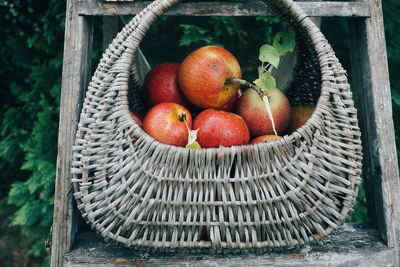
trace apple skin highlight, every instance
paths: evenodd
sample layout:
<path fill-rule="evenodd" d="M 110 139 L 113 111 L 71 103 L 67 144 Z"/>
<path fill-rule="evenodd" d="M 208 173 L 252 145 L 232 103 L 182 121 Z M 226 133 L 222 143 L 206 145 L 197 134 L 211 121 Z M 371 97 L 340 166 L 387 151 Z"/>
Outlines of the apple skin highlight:
<path fill-rule="evenodd" d="M 236 110 L 239 115 L 243 117 L 249 128 L 252 135 L 254 136 L 269 135 L 273 135 L 274 133 L 271 120 L 269 118 L 264 102 L 257 92 L 253 89 L 249 89 L 244 92 L 237 105 Z M 284 132 L 288 126 L 290 120 L 291 110 L 290 104 L 286 96 L 279 89 L 268 91 L 268 95 L 271 109 L 275 124 L 275 127 L 278 135 Z"/>
<path fill-rule="evenodd" d="M 194 51 L 184 59 L 179 70 L 179 84 L 184 94 L 189 101 L 196 106 L 202 108 L 214 108 L 218 109 L 227 104 L 236 94 L 240 86 L 238 83 L 230 83 L 226 80 L 233 77 L 240 78 L 242 75 L 239 63 L 231 53 L 222 47 L 214 46 L 205 46 Z"/>
<path fill-rule="evenodd" d="M 195 118 L 193 125 L 193 129 L 199 129 L 197 136 L 197 141 L 201 146 L 203 148 L 215 148 L 221 146 L 228 147 L 238 145 L 248 144 L 250 137 L 250 132 L 244 120 L 239 115 L 219 110 L 211 109 L 206 109 Z"/>
<path fill-rule="evenodd" d="M 151 69 L 146 76 L 144 86 L 144 97 L 146 105 L 150 108 L 158 104 L 166 102 L 171 102 L 182 105 L 187 108 L 190 108 L 190 104 L 182 92 L 178 82 L 178 75 L 180 64 L 178 63 L 163 63 Z"/>
<path fill-rule="evenodd" d="M 273 135 L 262 135 L 264 136 L 259 136 L 250 141 L 249 145 L 250 144 L 253 144 L 267 142 L 281 139 L 282 138 L 281 136 Z"/>
<path fill-rule="evenodd" d="M 143 122 L 143 130 L 152 137 L 158 141 L 162 143 L 176 146 L 185 147 L 187 143 L 188 139 L 188 127 L 191 131 L 192 127 L 192 118 L 190 112 L 184 107 L 176 103 L 166 102 L 157 105 L 150 109 L 146 115 Z"/>

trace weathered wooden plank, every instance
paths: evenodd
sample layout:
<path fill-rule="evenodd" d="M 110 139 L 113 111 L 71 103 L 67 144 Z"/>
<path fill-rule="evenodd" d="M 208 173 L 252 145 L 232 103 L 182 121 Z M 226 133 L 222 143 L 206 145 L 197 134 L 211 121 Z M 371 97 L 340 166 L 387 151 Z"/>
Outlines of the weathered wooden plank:
<path fill-rule="evenodd" d="M 107 266 L 218 266 L 233 266 L 237 267 L 258 266 L 367 266 L 395 266 L 395 250 L 386 246 L 382 241 L 377 231 L 370 228 L 366 225 L 354 224 L 346 224 L 336 232 L 324 240 L 296 248 L 262 254 L 220 254 L 213 255 L 176 253 L 142 253 L 134 252 L 127 248 L 107 244 L 92 232 L 81 235 L 74 248 L 71 252 L 65 255 L 65 266 L 72 267 Z"/>
<path fill-rule="evenodd" d="M 261 0 L 250 1 L 241 0 L 243 1 L 197 1 L 183 2 L 166 11 L 165 15 L 211 16 L 272 16 L 271 12 Z M 370 17 L 370 12 L 368 3 L 362 2 L 324 2 L 320 1 L 316 2 L 301 1 L 297 3 L 310 16 L 323 17 L 327 16 L 332 17 Z M 78 0 L 79 14 L 84 15 L 133 15 L 139 12 L 151 2 L 149 1 L 125 2 L 105 2 L 101 0 Z"/>
<path fill-rule="evenodd" d="M 68 0 L 67 5 L 64 56 L 62 79 L 62 84 L 60 110 L 60 120 L 58 142 L 57 169 L 56 177 L 52 243 L 51 254 L 51 266 L 62 266 L 63 262 L 63 254 L 71 248 L 74 239 L 76 228 L 76 223 L 73 198 L 73 192 L 70 180 L 70 174 L 72 154 L 72 148 L 79 116 L 84 88 L 86 88 L 90 74 L 90 58 L 93 33 L 93 27 L 92 18 L 79 16 L 77 12 L 76 1 L 72 0 Z"/>
<path fill-rule="evenodd" d="M 350 27 L 353 76 L 352 80 L 356 103 L 359 109 L 360 124 L 363 138 L 364 162 L 363 176 L 366 185 L 368 206 L 371 220 L 376 226 L 389 246 L 394 247 L 399 251 L 400 221 L 399 173 L 392 116 L 391 98 L 382 13 L 380 0 L 365 0 L 371 3 L 371 18 L 365 19 L 351 19 L 349 23 Z M 396 263 L 399 264 L 399 258 Z"/>

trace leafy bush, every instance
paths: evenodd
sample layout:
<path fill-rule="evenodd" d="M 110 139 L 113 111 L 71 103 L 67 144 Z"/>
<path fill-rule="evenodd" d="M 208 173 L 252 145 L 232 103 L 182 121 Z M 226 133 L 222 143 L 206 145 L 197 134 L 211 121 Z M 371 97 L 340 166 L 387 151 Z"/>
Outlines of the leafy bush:
<path fill-rule="evenodd" d="M 29 243 L 26 247 L 30 256 L 47 256 L 43 244 L 48 235 L 52 219 L 57 141 L 59 96 L 60 91 L 65 11 L 65 1 L 0 0 L 0 41 L 0 77 L 0 97 L 3 102 L 0 106 L 0 169 L 0 177 L 2 181 L 0 185 L 0 213 L 9 217 L 13 225 L 20 227 Z M 271 43 L 271 38 L 279 25 L 278 20 L 269 18 L 249 18 L 217 17 L 205 18 L 183 17 L 163 17 L 157 21 L 145 39 L 143 49 L 152 65 L 167 61 L 180 61 L 194 48 L 208 44 L 222 44 L 236 55 L 244 67 L 243 74 L 249 80 L 256 78 L 257 72 L 253 63 L 257 60 L 258 48 L 265 43 Z M 399 141 L 400 131 L 400 93 L 399 89 L 400 77 L 394 73 L 400 66 L 400 38 L 396 31 L 400 26 L 400 21 L 397 15 L 400 10 L 400 2 L 396 0 L 385 0 L 384 5 L 389 64 L 392 72 L 391 78 L 396 132 L 396 140 Z M 361 189 L 353 219 L 357 221 L 366 219 L 365 200 L 365 192 Z M 348 53 L 343 46 L 335 46 L 336 51 L 343 54 Z M 166 49 L 159 50 L 160 38 Z M 171 32 L 171 25 L 177 30 Z"/>
<path fill-rule="evenodd" d="M 49 233 L 53 212 L 55 169 L 57 142 L 59 94 L 60 90 L 65 11 L 65 2 L 52 0 L 48 1 L 18 0 L 10 1 L 0 0 L 0 7 L 4 12 L 0 18 L 0 36 L 1 40 L 0 53 L 0 74 L 2 78 L 0 82 L 0 96 L 3 102 L 0 108 L 1 117 L 0 122 L 0 158 L 1 178 L 0 197 L 1 201 L 0 212 L 9 216 L 12 224 L 19 227 L 28 240 L 28 253 L 33 256 L 44 256 L 46 252 L 43 244 Z"/>

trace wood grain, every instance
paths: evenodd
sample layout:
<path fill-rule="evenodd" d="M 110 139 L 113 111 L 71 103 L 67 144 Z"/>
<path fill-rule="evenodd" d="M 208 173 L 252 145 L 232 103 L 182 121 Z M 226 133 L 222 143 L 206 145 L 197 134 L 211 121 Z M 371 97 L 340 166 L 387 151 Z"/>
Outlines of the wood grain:
<path fill-rule="evenodd" d="M 63 260 L 63 254 L 70 249 L 74 240 L 76 228 L 75 207 L 72 196 L 73 192 L 70 179 L 71 177 L 72 144 L 73 144 L 82 101 L 84 88 L 86 88 L 90 74 L 90 62 L 91 48 L 93 33 L 93 25 L 92 18 L 78 16 L 76 5 L 76 1 L 68 0 L 67 4 L 65 41 L 61 96 L 60 111 L 60 123 L 59 127 L 57 165 L 55 192 L 55 199 L 53 223 L 52 248 L 51 266 L 62 266 Z"/>
<path fill-rule="evenodd" d="M 234 255 L 218 254 L 214 255 L 177 253 L 146 253 L 134 252 L 127 248 L 107 244 L 92 232 L 81 234 L 73 250 L 65 256 L 65 266 L 71 267 L 110 266 L 206 266 L 310 266 L 395 266 L 394 255 L 394 249 L 386 247 L 379 237 L 379 233 L 366 225 L 358 224 L 345 224 L 336 232 L 322 241 L 316 242 L 310 245 L 298 247 L 299 248 L 279 251 L 272 251 L 267 254 L 244 254 Z"/>
<path fill-rule="evenodd" d="M 261 0 L 249 1 L 240 1 L 186 1 L 175 6 L 168 10 L 164 15 L 202 16 L 272 16 L 271 12 Z M 323 17 L 327 16 L 331 17 L 335 16 L 340 17 L 368 17 L 370 13 L 368 4 L 364 2 L 311 2 L 306 1 L 302 2 L 297 2 L 302 9 L 310 16 Z M 149 1 L 123 2 L 106 2 L 99 0 L 82 0 L 77 2 L 80 15 L 135 15 L 151 2 Z"/>
<path fill-rule="evenodd" d="M 351 19 L 349 23 L 350 27 L 352 64 L 353 72 L 353 86 L 356 103 L 359 109 L 359 118 L 363 139 L 364 161 L 363 177 L 365 182 L 369 214 L 371 220 L 376 226 L 389 246 L 395 247 L 398 252 L 400 230 L 399 223 L 400 206 L 399 197 L 399 173 L 392 116 L 392 109 L 389 79 L 381 4 L 380 0 L 369 0 L 371 7 L 371 19 Z M 397 267 L 400 262 L 397 257 Z"/>

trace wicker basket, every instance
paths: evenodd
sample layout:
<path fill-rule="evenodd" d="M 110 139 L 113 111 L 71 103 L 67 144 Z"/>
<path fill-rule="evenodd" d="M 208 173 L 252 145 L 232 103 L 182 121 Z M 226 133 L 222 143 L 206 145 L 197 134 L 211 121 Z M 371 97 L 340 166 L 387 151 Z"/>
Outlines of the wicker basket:
<path fill-rule="evenodd" d="M 161 144 L 146 134 L 131 118 L 128 111 L 128 105 L 141 105 L 135 96 L 139 90 L 136 67 L 133 61 L 140 42 L 150 26 L 166 9 L 175 4 L 179 0 L 158 0 L 153 2 L 124 27 L 106 51 L 95 72 L 86 94 L 76 137 L 73 156 L 72 177 L 78 207 L 87 223 L 107 240 L 114 240 L 130 247 L 161 250 L 198 251 L 249 251 L 303 244 L 326 236 L 341 225 L 354 204 L 360 182 L 362 151 L 356 111 L 345 72 L 336 58 L 332 49 L 320 31 L 296 4 L 290 0 L 264 0 L 278 15 L 293 26 L 297 37 L 298 62 L 295 71 L 295 75 L 287 91 L 292 104 L 302 104 L 317 103 L 316 110 L 306 124 L 292 134 L 273 142 L 214 149 L 193 150 Z M 128 101 L 128 91 L 132 92 L 133 101 Z"/>

